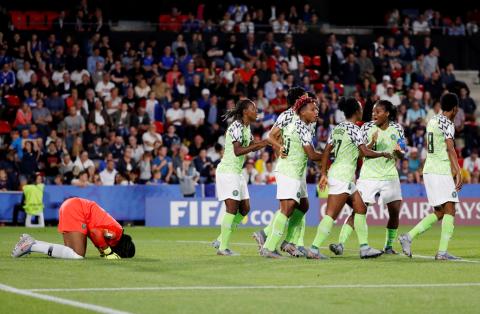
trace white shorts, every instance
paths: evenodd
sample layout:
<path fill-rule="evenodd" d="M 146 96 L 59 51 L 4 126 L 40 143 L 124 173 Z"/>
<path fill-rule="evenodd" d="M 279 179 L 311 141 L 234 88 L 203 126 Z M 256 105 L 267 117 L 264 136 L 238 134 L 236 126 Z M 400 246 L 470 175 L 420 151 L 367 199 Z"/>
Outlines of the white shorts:
<path fill-rule="evenodd" d="M 427 174 L 424 174 L 423 177 L 428 200 L 430 205 L 433 207 L 436 207 L 444 204 L 448 202 L 459 203 L 458 195 L 452 175 Z"/>
<path fill-rule="evenodd" d="M 216 187 L 217 197 L 221 202 L 227 199 L 231 199 L 239 201 L 245 199 L 249 199 L 249 194 L 246 181 L 241 174 L 236 174 L 216 173 Z"/>
<path fill-rule="evenodd" d="M 380 194 L 380 198 L 383 200 L 383 204 L 387 204 L 398 200 L 402 200 L 401 191 L 401 187 L 399 179 L 390 180 L 390 181 L 369 180 L 359 179 L 357 182 L 357 187 L 361 195 L 364 202 L 368 204 L 372 204 L 376 203 L 375 198 L 376 194 Z"/>
<path fill-rule="evenodd" d="M 307 198 L 308 196 L 306 180 L 300 179 L 302 180 L 292 178 L 277 172 L 276 171 L 275 175 L 277 187 L 277 194 L 276 198 L 280 200 L 292 199 L 299 203 L 301 198 Z"/>
<path fill-rule="evenodd" d="M 342 181 L 332 178 L 328 178 L 328 185 L 329 191 L 328 189 L 328 194 L 336 195 L 346 193 L 350 195 L 351 195 L 357 191 L 357 189 L 354 182 L 346 182 Z"/>

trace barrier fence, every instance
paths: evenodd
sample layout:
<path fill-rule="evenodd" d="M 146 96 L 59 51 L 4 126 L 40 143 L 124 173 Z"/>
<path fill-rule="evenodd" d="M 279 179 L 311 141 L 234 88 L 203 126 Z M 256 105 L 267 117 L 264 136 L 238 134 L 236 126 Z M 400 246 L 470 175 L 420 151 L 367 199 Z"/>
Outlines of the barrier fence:
<path fill-rule="evenodd" d="M 58 220 L 58 208 L 65 199 L 75 196 L 86 198 L 97 202 L 114 217 L 120 221 L 137 221 L 144 222 L 146 226 L 157 227 L 214 226 L 220 224 L 225 209 L 223 202 L 219 202 L 215 197 L 215 189 L 213 185 L 198 186 L 195 198 L 186 198 L 181 195 L 179 187 L 174 185 L 156 186 L 146 186 L 139 185 L 131 186 L 93 187 L 81 188 L 70 186 L 46 186 L 44 200 L 45 207 L 44 214 L 46 220 Z M 251 212 L 242 224 L 249 226 L 257 226 L 264 225 L 269 223 L 278 207 L 275 185 L 259 186 L 249 186 L 251 201 Z M 414 224 L 427 215 L 432 210 L 427 201 L 423 185 L 402 185 L 402 194 L 404 198 L 400 214 L 400 224 Z M 480 225 L 480 185 L 465 185 L 459 194 L 461 202 L 457 206 L 456 225 Z M 320 217 L 325 213 L 326 199 L 318 199 L 315 185 L 308 185 L 310 209 L 307 215 L 307 225 L 314 226 L 318 224 Z M 22 196 L 21 192 L 1 192 L 0 197 L 0 221 L 11 222 L 13 207 L 21 201 Z M 383 206 L 376 205 L 368 211 L 368 224 L 373 225 L 384 225 L 388 219 L 388 210 Z M 339 222 L 348 216 L 351 209 L 347 206 L 339 217 Z"/>

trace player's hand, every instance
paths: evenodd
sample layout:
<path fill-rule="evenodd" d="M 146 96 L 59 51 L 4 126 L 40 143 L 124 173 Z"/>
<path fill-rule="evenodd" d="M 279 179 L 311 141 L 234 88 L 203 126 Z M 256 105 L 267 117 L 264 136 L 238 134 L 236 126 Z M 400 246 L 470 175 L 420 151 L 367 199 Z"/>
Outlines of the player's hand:
<path fill-rule="evenodd" d="M 283 145 L 280 149 L 279 154 L 280 152 L 280 158 L 284 159 L 285 158 L 288 156 L 287 154 L 284 146 Z"/>
<path fill-rule="evenodd" d="M 322 175 L 321 177 L 318 185 L 321 191 L 324 191 L 326 189 L 328 182 L 328 177 L 326 175 Z"/>
<path fill-rule="evenodd" d="M 460 171 L 459 171 L 454 175 L 456 190 L 457 192 L 460 191 L 463 185 L 463 179 Z"/>
<path fill-rule="evenodd" d="M 103 255 L 103 258 L 108 260 L 112 260 L 121 259 L 121 257 L 117 254 L 113 252 L 112 253 L 107 255 Z"/>
<path fill-rule="evenodd" d="M 387 152 L 384 152 L 382 153 L 383 157 L 384 157 L 388 159 L 393 159 L 393 155 Z"/>

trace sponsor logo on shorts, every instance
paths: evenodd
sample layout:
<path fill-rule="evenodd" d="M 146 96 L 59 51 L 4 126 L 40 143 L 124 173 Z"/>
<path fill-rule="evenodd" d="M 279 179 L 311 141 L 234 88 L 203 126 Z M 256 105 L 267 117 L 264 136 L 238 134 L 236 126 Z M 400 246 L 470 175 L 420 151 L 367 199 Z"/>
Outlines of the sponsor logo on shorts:
<path fill-rule="evenodd" d="M 297 194 L 297 198 L 300 198 L 300 194 L 301 196 L 300 192 L 297 192 L 296 196 Z"/>
<path fill-rule="evenodd" d="M 238 196 L 239 195 L 239 191 L 238 190 L 234 190 L 233 192 L 233 196 Z"/>
<path fill-rule="evenodd" d="M 86 229 L 86 224 L 84 224 L 86 223 L 82 224 L 82 229 Z"/>
<path fill-rule="evenodd" d="M 348 190 L 351 190 L 352 188 L 352 183 L 349 183 L 348 186 Z"/>
<path fill-rule="evenodd" d="M 452 197 L 455 197 L 453 198 L 457 197 L 457 192 L 455 191 L 452 192 Z"/>

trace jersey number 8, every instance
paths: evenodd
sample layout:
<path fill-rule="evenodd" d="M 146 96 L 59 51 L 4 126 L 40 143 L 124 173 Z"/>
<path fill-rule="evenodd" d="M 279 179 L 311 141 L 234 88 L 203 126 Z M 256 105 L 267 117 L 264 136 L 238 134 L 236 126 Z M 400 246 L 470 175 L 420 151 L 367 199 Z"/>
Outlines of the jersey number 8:
<path fill-rule="evenodd" d="M 428 132 L 427 134 L 428 148 L 428 153 L 434 153 L 434 147 L 433 138 L 433 134 L 432 132 Z"/>

